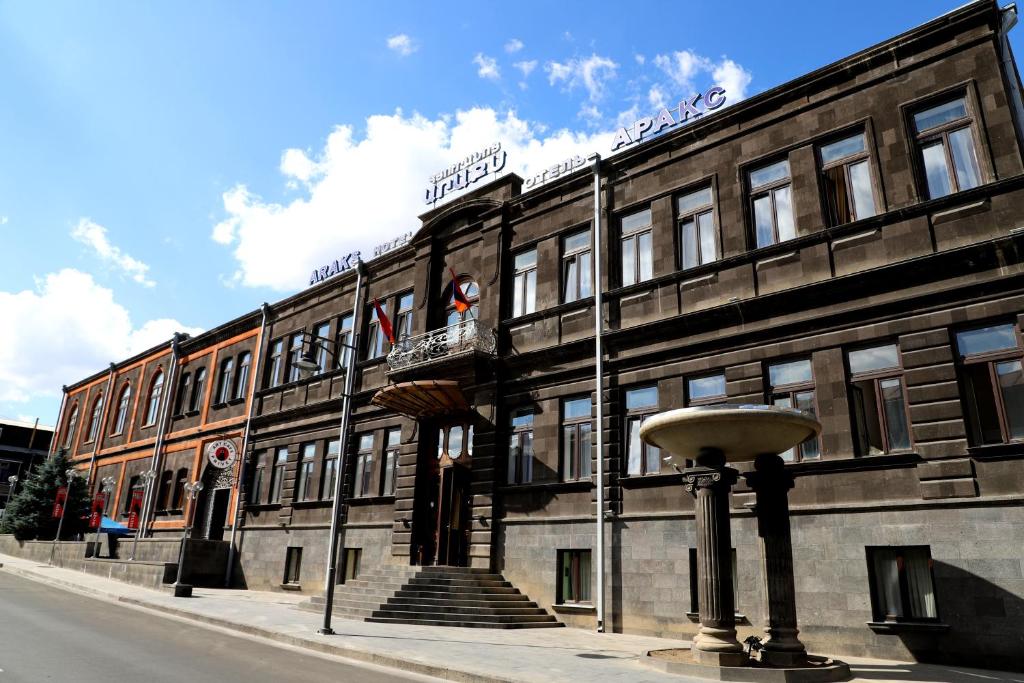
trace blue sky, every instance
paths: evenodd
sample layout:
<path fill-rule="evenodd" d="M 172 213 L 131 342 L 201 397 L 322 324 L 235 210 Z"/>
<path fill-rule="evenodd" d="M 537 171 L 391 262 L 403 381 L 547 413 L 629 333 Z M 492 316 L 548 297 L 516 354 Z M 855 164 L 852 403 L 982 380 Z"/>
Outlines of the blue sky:
<path fill-rule="evenodd" d="M 426 175 L 498 138 L 509 148 L 510 169 L 524 174 L 578 151 L 604 151 L 618 120 L 631 120 L 724 79 L 732 101 L 758 93 L 929 20 L 961 4 L 959 0 L 920 2 L 865 1 L 858 2 L 680 3 L 463 3 L 213 2 L 0 2 L 0 349 L 0 416 L 56 421 L 61 387 L 181 331 L 206 329 L 302 288 L 312 266 L 416 227 Z"/>

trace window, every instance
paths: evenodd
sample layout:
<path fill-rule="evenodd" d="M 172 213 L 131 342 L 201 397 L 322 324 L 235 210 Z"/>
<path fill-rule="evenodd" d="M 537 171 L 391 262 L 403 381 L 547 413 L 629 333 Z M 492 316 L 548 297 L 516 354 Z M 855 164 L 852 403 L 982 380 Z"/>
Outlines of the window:
<path fill-rule="evenodd" d="M 384 457 L 384 474 L 382 484 L 381 495 L 390 496 L 395 494 L 396 480 L 396 470 L 399 454 L 401 435 L 401 430 L 398 428 L 388 430 L 385 434 Z"/>
<path fill-rule="evenodd" d="M 311 343 L 315 344 L 317 349 L 316 358 L 316 362 L 320 369 L 317 374 L 332 370 L 329 358 L 330 358 L 326 344 L 330 337 L 330 322 L 324 322 L 314 328 L 314 336 L 318 339 L 314 339 Z"/>
<path fill-rule="evenodd" d="M 653 277 L 653 251 L 651 209 L 647 209 L 622 217 L 620 225 L 621 286 L 627 286 L 648 280 Z"/>
<path fill-rule="evenodd" d="M 929 546 L 892 547 L 867 547 L 866 551 L 871 589 L 872 608 L 875 621 L 925 621 L 938 619 L 932 572 L 932 563 Z"/>
<path fill-rule="evenodd" d="M 536 304 L 537 253 L 536 248 L 514 255 L 513 309 L 512 314 L 513 318 L 536 311 Z"/>
<path fill-rule="evenodd" d="M 190 411 L 198 411 L 202 406 L 204 400 L 205 388 L 205 384 L 207 372 L 205 367 L 196 368 L 194 384 L 192 391 L 191 400 L 189 406 Z"/>
<path fill-rule="evenodd" d="M 298 381 L 301 377 L 301 372 L 297 364 L 302 354 L 304 339 L 303 333 L 296 333 L 291 336 L 290 341 L 288 359 L 288 382 L 293 382 Z"/>
<path fill-rule="evenodd" d="M 397 309 L 395 319 L 395 324 L 394 333 L 396 341 L 402 339 L 411 337 L 413 334 L 413 310 L 414 298 L 413 293 L 410 292 L 402 295 L 397 298 Z"/>
<path fill-rule="evenodd" d="M 769 365 L 769 386 L 771 394 L 771 404 L 782 408 L 794 408 L 816 416 L 813 378 L 810 360 L 805 359 Z M 814 459 L 820 458 L 819 439 L 815 436 L 780 454 L 783 459 L 788 461 Z"/>
<path fill-rule="evenodd" d="M 531 408 L 520 408 L 511 414 L 511 429 L 507 478 L 507 484 L 527 484 L 532 481 L 533 463 L 533 426 L 534 414 Z"/>
<path fill-rule="evenodd" d="M 188 483 L 188 470 L 180 467 L 175 478 L 172 509 L 177 510 L 183 510 L 185 499 L 185 484 Z"/>
<path fill-rule="evenodd" d="M 969 430 L 973 445 L 995 444 L 1024 439 L 1024 372 L 1022 368 L 1022 352 L 1016 325 L 1004 324 L 963 331 L 956 334 L 956 342 L 961 365 L 960 369 L 962 390 Z"/>
<path fill-rule="evenodd" d="M 353 327 L 353 316 L 350 314 L 342 317 L 339 326 L 337 345 L 338 354 L 340 358 L 341 367 L 347 369 L 349 365 L 351 350 L 351 346 L 353 343 L 352 331 Z"/>
<path fill-rule="evenodd" d="M 287 447 L 279 447 L 276 451 L 271 473 L 270 489 L 267 502 L 272 504 L 281 502 L 285 474 L 288 458 L 288 451 Z"/>
<path fill-rule="evenodd" d="M 689 548 L 689 576 L 690 598 L 690 614 L 695 614 L 699 613 L 699 592 L 697 548 Z M 737 565 L 737 555 L 734 547 L 731 551 L 732 584 L 733 590 L 734 612 L 739 613 L 737 600 L 738 590 Z"/>
<path fill-rule="evenodd" d="M 262 491 L 265 478 L 265 465 L 266 452 L 257 455 L 252 477 L 252 482 L 248 494 L 248 503 L 252 505 L 259 505 L 262 501 Z"/>
<path fill-rule="evenodd" d="M 855 135 L 823 145 L 818 148 L 829 225 L 836 226 L 876 215 L 876 209 L 870 165 L 865 133 L 861 132 Z"/>
<path fill-rule="evenodd" d="M 298 473 L 296 481 L 296 494 L 295 499 L 299 501 L 312 500 L 314 493 L 313 482 L 313 478 L 316 450 L 315 444 L 308 443 L 301 446 Z"/>
<path fill-rule="evenodd" d="M 124 502 L 122 514 L 127 516 L 130 512 L 134 495 L 134 491 L 143 489 L 139 475 L 134 475 L 129 480 L 127 490 L 127 494 L 124 498 Z"/>
<path fill-rule="evenodd" d="M 575 480 L 589 478 L 591 474 L 591 400 L 589 396 L 573 399 L 563 399 L 562 412 L 562 480 Z"/>
<path fill-rule="evenodd" d="M 231 399 L 232 383 L 232 379 L 234 368 L 234 359 L 227 358 L 222 361 L 220 371 L 220 381 L 217 394 L 217 403 L 226 403 Z"/>
<path fill-rule="evenodd" d="M 244 352 L 239 356 L 238 365 L 238 371 L 234 393 L 234 399 L 242 399 L 246 394 L 248 390 L 249 378 L 252 356 L 250 352 Z"/>
<path fill-rule="evenodd" d="M 282 365 L 283 339 L 279 339 L 271 342 L 270 355 L 270 361 L 268 365 L 267 378 L 267 383 L 269 387 L 276 387 L 282 383 Z"/>
<path fill-rule="evenodd" d="M 557 604 L 570 604 L 589 603 L 591 599 L 591 550 L 558 550 L 558 556 L 559 578 L 557 594 Z"/>
<path fill-rule="evenodd" d="M 157 500 L 157 509 L 167 511 L 171 502 L 173 471 L 167 469 L 161 475 L 158 491 Z"/>
<path fill-rule="evenodd" d="M 97 435 L 102 417 L 103 403 L 103 396 L 101 395 L 95 399 L 93 406 L 93 410 L 90 418 L 89 427 L 87 434 L 86 443 L 94 441 Z"/>
<path fill-rule="evenodd" d="M 473 425 L 457 424 L 439 428 L 438 441 L 438 460 L 445 452 L 454 461 L 465 455 L 472 456 L 473 438 Z"/>
<path fill-rule="evenodd" d="M 895 344 L 848 351 L 847 359 L 850 375 L 849 389 L 858 455 L 875 455 L 912 448 L 905 401 L 899 351 Z"/>
<path fill-rule="evenodd" d="M 114 423 L 113 434 L 119 434 L 123 433 L 126 424 L 131 396 L 131 388 L 130 384 L 126 384 L 121 391 L 118 401 L 118 407 Z"/>
<path fill-rule="evenodd" d="M 756 246 L 760 248 L 795 238 L 796 234 L 792 208 L 790 170 L 788 160 L 783 160 L 752 171 L 748 175 L 753 212 L 756 242 Z"/>
<path fill-rule="evenodd" d="M 369 341 L 367 358 L 370 359 L 382 357 L 385 353 L 387 340 L 381 326 L 376 307 L 371 304 L 367 337 Z M 386 314 L 386 303 L 380 303 L 381 310 Z"/>
<path fill-rule="evenodd" d="M 356 467 L 354 485 L 355 489 L 354 494 L 357 497 L 362 497 L 369 496 L 371 492 L 371 485 L 373 470 L 373 464 L 374 456 L 373 452 L 374 440 L 373 433 L 369 434 L 364 434 L 359 437 L 359 447 L 356 456 Z"/>
<path fill-rule="evenodd" d="M 956 192 L 973 188 L 981 184 L 981 176 L 972 129 L 972 120 L 965 98 L 962 97 L 918 112 L 913 117 L 913 126 L 927 184 L 929 198 L 935 199 Z"/>
<path fill-rule="evenodd" d="M 469 309 L 462 313 L 459 313 L 454 304 L 454 291 L 450 295 L 447 311 L 447 326 L 457 325 L 467 319 L 478 319 L 479 299 L 479 290 L 478 286 L 472 279 L 463 277 L 458 280 L 463 293 L 470 305 Z"/>
<path fill-rule="evenodd" d="M 712 405 L 724 403 L 726 398 L 726 382 L 724 373 L 713 374 L 687 379 L 687 406 Z"/>
<path fill-rule="evenodd" d="M 330 500 L 334 498 L 336 483 L 338 460 L 340 452 L 340 441 L 337 439 L 327 441 L 325 452 L 323 470 L 321 481 L 321 499 L 326 500 Z"/>
<path fill-rule="evenodd" d="M 343 557 L 342 562 L 343 570 L 340 575 L 338 582 L 343 583 L 358 578 L 360 572 L 361 548 L 344 548 L 342 552 Z"/>
<path fill-rule="evenodd" d="M 288 584 L 300 584 L 300 579 L 302 547 L 287 547 L 286 552 L 285 571 L 283 583 Z"/>
<path fill-rule="evenodd" d="M 78 414 L 78 405 L 76 404 L 72 406 L 67 423 L 65 438 L 63 445 L 64 448 L 70 448 L 73 442 L 75 432 L 77 424 Z"/>
<path fill-rule="evenodd" d="M 568 303 L 589 297 L 593 295 L 591 246 L 590 229 L 571 234 L 563 239 L 562 252 L 563 302 Z"/>
<path fill-rule="evenodd" d="M 677 199 L 677 209 L 680 251 L 680 267 L 686 269 L 714 261 L 718 258 L 718 252 L 713 207 L 712 190 L 710 186 L 687 194 Z"/>
<path fill-rule="evenodd" d="M 185 371 L 182 375 L 179 385 L 179 390 L 175 404 L 176 402 L 175 414 L 180 415 L 184 412 L 186 404 L 190 397 L 191 381 L 191 373 Z"/>
<path fill-rule="evenodd" d="M 151 385 L 145 418 L 144 426 L 153 425 L 157 419 L 163 387 L 164 378 L 162 372 L 158 370 L 151 383 Z"/>
<path fill-rule="evenodd" d="M 626 409 L 625 424 L 627 467 L 627 475 L 659 474 L 661 469 L 661 461 L 659 449 L 642 441 L 640 437 L 640 427 L 644 420 L 658 411 L 658 391 L 657 386 L 641 387 L 625 391 L 625 405 Z"/>

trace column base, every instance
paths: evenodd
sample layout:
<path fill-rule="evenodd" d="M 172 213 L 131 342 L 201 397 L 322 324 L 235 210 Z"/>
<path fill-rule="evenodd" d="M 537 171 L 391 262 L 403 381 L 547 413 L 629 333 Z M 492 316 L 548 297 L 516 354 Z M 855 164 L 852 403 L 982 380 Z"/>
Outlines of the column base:
<path fill-rule="evenodd" d="M 801 666 L 807 664 L 808 658 L 806 652 L 791 652 L 760 650 L 758 660 L 763 664 L 774 667 L 785 668 L 789 668 Z"/>
<path fill-rule="evenodd" d="M 192 597 L 193 586 L 189 584 L 179 583 L 175 583 L 173 586 L 173 593 L 174 597 Z"/>
<path fill-rule="evenodd" d="M 721 652 L 700 650 L 695 648 L 691 650 L 691 654 L 694 661 L 699 664 L 722 667 L 737 667 L 746 666 L 749 662 L 749 658 L 747 654 L 743 652 Z"/>

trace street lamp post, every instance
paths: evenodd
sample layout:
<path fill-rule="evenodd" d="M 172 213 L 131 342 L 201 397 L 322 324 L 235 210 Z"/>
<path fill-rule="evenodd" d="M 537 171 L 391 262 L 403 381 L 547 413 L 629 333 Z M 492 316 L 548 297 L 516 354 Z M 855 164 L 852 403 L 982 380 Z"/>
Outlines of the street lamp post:
<path fill-rule="evenodd" d="M 8 477 L 9 489 L 7 499 L 5 503 L 5 507 L 1 513 L 0 511 L 0 520 L 4 519 L 7 510 L 14 495 L 16 488 L 16 484 L 18 483 L 19 479 L 17 475 L 12 475 Z"/>
<path fill-rule="evenodd" d="M 157 475 L 153 470 L 147 470 L 140 475 L 140 479 L 143 484 L 143 501 L 148 500 L 151 484 L 155 479 Z M 143 533 L 144 527 L 140 519 L 140 523 L 134 536 L 132 548 L 129 560 L 134 561 L 135 559 L 138 541 L 140 534 Z"/>
<path fill-rule="evenodd" d="M 201 480 L 184 485 L 188 503 L 188 511 L 185 528 L 180 547 L 176 580 L 174 584 L 174 597 L 192 597 L 192 585 L 182 583 L 185 553 L 185 549 L 189 538 L 192 527 L 191 523 L 194 519 L 195 505 L 195 499 L 205 486 Z"/>
<path fill-rule="evenodd" d="M 63 523 L 71 494 L 71 488 L 73 480 L 77 477 L 77 473 L 74 468 L 70 468 L 65 471 L 67 479 L 67 493 L 61 511 L 61 515 L 59 520 L 58 527 L 51 549 L 49 561 L 49 565 L 53 565 L 55 550 L 61 534 Z"/>
<path fill-rule="evenodd" d="M 100 511 L 100 518 L 97 527 L 93 548 L 92 558 L 99 558 L 100 536 L 103 517 L 105 513 L 106 501 L 106 497 L 112 489 L 115 479 L 111 476 L 106 476 L 101 481 L 100 493 L 104 495 L 104 509 Z"/>

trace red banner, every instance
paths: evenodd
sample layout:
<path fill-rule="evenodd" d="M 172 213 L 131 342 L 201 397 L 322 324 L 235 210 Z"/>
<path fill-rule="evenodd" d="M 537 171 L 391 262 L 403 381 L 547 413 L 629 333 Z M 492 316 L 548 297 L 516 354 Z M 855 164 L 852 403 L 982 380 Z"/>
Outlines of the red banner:
<path fill-rule="evenodd" d="M 139 514 L 141 510 L 144 492 L 143 489 L 136 489 L 131 492 L 131 498 L 129 510 L 127 527 L 130 529 L 139 529 Z"/>
<path fill-rule="evenodd" d="M 96 529 L 100 526 L 104 510 L 106 506 L 106 494 L 103 492 L 98 492 L 92 502 L 91 511 L 89 519 L 89 528 Z"/>
<path fill-rule="evenodd" d="M 67 498 L 68 490 L 66 486 L 60 486 L 57 490 L 56 497 L 52 512 L 52 519 L 58 519 L 62 517 Z"/>

